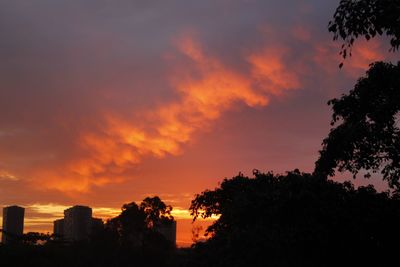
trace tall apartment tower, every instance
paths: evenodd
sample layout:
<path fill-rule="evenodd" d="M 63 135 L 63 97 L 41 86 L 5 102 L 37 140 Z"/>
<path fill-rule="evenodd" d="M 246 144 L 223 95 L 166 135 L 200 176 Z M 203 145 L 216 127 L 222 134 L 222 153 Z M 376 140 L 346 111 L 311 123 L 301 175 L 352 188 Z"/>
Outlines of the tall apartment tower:
<path fill-rule="evenodd" d="M 92 208 L 85 206 L 74 206 L 64 211 L 63 229 L 64 235 L 64 239 L 67 241 L 83 241 L 88 239 L 92 231 Z"/>
<path fill-rule="evenodd" d="M 54 221 L 53 226 L 54 226 L 53 231 L 54 234 L 56 239 L 59 240 L 63 239 L 64 237 L 64 219 L 59 219 Z"/>
<path fill-rule="evenodd" d="M 155 231 L 156 231 L 161 234 L 163 237 L 174 245 L 176 245 L 176 237 L 177 225 L 175 220 L 173 221 L 159 224 L 155 226 Z"/>
<path fill-rule="evenodd" d="M 5 244 L 9 244 L 15 242 L 17 242 L 19 237 L 23 236 L 24 218 L 25 209 L 21 207 L 17 206 L 10 206 L 8 207 L 4 207 L 3 210 L 3 223 L 2 230 L 3 228 L 2 239 L 2 243 Z"/>

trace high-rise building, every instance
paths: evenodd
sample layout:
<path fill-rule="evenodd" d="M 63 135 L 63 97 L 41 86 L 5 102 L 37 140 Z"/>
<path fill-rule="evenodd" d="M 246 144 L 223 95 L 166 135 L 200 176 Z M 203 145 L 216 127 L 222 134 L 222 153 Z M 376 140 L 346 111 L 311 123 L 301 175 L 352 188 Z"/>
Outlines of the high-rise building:
<path fill-rule="evenodd" d="M 92 208 L 85 206 L 74 206 L 64 211 L 64 226 L 63 224 L 64 232 L 64 239 L 67 241 L 83 241 L 88 239 L 92 231 Z"/>
<path fill-rule="evenodd" d="M 25 209 L 21 207 L 17 206 L 10 206 L 8 207 L 4 207 L 3 210 L 3 223 L 2 230 L 3 228 L 2 238 L 2 242 L 3 244 L 7 244 L 15 242 L 17 242 L 19 239 L 23 234 L 24 221 L 24 217 Z"/>
<path fill-rule="evenodd" d="M 176 221 L 172 221 L 170 222 L 166 222 L 158 224 L 155 226 L 155 230 L 163 236 L 169 241 L 173 244 L 176 245 L 176 228 L 177 226 Z"/>
<path fill-rule="evenodd" d="M 63 240 L 72 242 L 77 241 L 84 241 L 89 239 L 91 235 L 95 234 L 104 229 L 104 224 L 101 218 L 92 218 L 92 208 L 85 206 L 74 206 L 64 211 L 64 218 L 62 219 L 55 220 L 53 224 L 53 231 L 55 238 L 59 240 Z"/>
<path fill-rule="evenodd" d="M 59 220 L 55 220 L 53 226 L 53 232 L 55 236 L 56 239 L 63 239 L 64 235 L 64 219 L 57 219 Z"/>
<path fill-rule="evenodd" d="M 104 229 L 104 224 L 102 219 L 100 218 L 92 218 L 92 233 L 94 234 L 98 233 Z"/>

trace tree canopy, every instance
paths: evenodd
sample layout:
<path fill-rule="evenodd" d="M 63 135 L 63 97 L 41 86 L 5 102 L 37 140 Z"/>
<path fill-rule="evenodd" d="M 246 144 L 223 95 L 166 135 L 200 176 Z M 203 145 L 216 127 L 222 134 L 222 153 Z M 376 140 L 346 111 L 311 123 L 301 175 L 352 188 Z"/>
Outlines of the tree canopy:
<path fill-rule="evenodd" d="M 277 175 L 255 171 L 253 178 L 240 175 L 223 181 L 217 189 L 207 190 L 196 196 L 191 205 L 190 210 L 195 219 L 199 217 L 205 218 L 215 215 L 220 216 L 207 230 L 211 237 L 204 243 L 198 242 L 195 247 L 198 257 L 194 259 L 193 266 L 268 266 L 336 266 L 343 263 L 345 259 L 348 264 L 360 265 L 364 263 L 370 266 L 374 264 L 385 265 L 385 258 L 389 259 L 394 248 L 392 244 L 400 238 L 400 233 L 394 230 L 400 222 L 400 201 L 387 193 L 379 193 L 371 186 L 356 188 L 349 182 L 339 183 L 294 170 L 284 175 Z"/>
<path fill-rule="evenodd" d="M 157 243 L 164 242 L 160 239 L 164 239 L 157 231 L 155 226 L 171 222 L 175 219 L 171 216 L 172 207 L 167 205 L 157 196 L 154 197 L 147 197 L 138 205 L 134 202 L 122 205 L 121 211 L 122 210 L 121 214 L 107 221 L 106 226 L 106 230 L 116 238 L 120 244 L 125 246 L 142 247 L 151 243 L 152 246 L 155 241 Z"/>
<path fill-rule="evenodd" d="M 115 235 L 121 245 L 125 245 L 129 244 L 135 246 L 141 246 L 144 234 L 146 233 L 147 227 L 145 222 L 146 216 L 144 213 L 135 202 L 131 202 L 122 206 L 121 210 L 122 210 L 121 214 L 107 221 L 106 226 L 107 230 Z"/>
<path fill-rule="evenodd" d="M 172 207 L 173 206 L 167 205 L 157 196 L 153 197 L 148 197 L 144 199 L 140 205 L 140 209 L 146 214 L 146 222 L 149 227 L 152 227 L 160 223 L 164 223 L 171 222 L 174 220 L 173 216 L 171 215 Z"/>
<path fill-rule="evenodd" d="M 387 193 L 379 193 L 371 186 L 355 189 L 350 182 L 342 183 L 327 180 L 295 170 L 284 175 L 277 175 L 255 171 L 253 178 L 240 175 L 223 181 L 217 189 L 207 190 L 196 196 L 191 205 L 190 209 L 195 219 L 201 217 L 205 218 L 215 215 L 220 216 L 207 230 L 211 237 L 204 243 L 196 243 L 195 250 L 197 257 L 193 257 L 193 266 L 336 266 L 344 263 L 356 265 L 385 265 L 385 260 L 389 260 L 394 250 L 393 243 L 400 238 L 400 233 L 394 230 L 400 222 L 400 201 Z"/>
<path fill-rule="evenodd" d="M 345 42 L 342 46 L 341 54 L 345 59 L 347 55 L 351 55 L 351 49 L 356 39 L 362 36 L 369 40 L 377 35 L 387 35 L 390 39 L 391 50 L 393 51 L 398 50 L 400 43 L 400 1 L 396 0 L 341 0 L 332 20 L 329 24 L 329 31 L 334 34 L 334 40 L 341 39 Z"/>
<path fill-rule="evenodd" d="M 324 140 L 320 156 L 316 163 L 315 174 L 325 176 L 334 176 L 336 167 L 341 171 L 350 171 L 354 177 L 362 170 L 366 170 L 365 177 L 370 177 L 371 173 L 380 172 L 389 183 L 391 187 L 399 189 L 400 169 L 400 131 L 398 123 L 400 107 L 400 64 L 394 65 L 390 63 L 379 62 L 372 65 L 365 77 L 361 78 L 350 92 L 339 99 L 335 99 L 328 101 L 334 111 L 331 125 L 335 126 Z"/>
<path fill-rule="evenodd" d="M 332 128 L 327 138 L 323 140 L 323 146 L 315 167 L 315 174 L 325 178 L 334 175 L 336 169 L 340 171 L 350 171 L 355 179 L 359 172 L 364 172 L 364 177 L 370 177 L 372 173 L 381 173 L 384 179 L 388 181 L 391 188 L 399 189 L 400 183 L 399 133 L 398 116 L 400 109 L 399 103 L 400 87 L 400 64 L 376 62 L 371 64 L 366 76 L 359 79 L 353 90 L 338 99 L 329 100 L 328 104 L 333 108 Z M 387 35 L 390 39 L 391 51 L 398 50 L 400 43 L 400 1 L 386 0 L 341 0 L 332 20 L 329 24 L 329 31 L 333 33 L 335 41 L 340 38 L 344 41 L 341 53 L 344 58 L 352 53 L 347 52 L 353 45 L 355 40 L 363 35 L 368 40 L 378 35 Z"/>

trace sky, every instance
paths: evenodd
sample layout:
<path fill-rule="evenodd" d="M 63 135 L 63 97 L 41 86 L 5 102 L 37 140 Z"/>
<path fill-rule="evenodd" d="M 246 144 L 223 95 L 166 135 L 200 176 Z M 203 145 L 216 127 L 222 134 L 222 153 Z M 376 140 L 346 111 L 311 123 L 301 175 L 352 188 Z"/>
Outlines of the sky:
<path fill-rule="evenodd" d="M 357 41 L 351 58 L 346 60 L 343 69 L 338 69 L 340 43 L 333 41 L 326 27 L 339 1 L 301 0 L 213 0 L 196 1 L 186 0 L 121 1 L 101 0 L 3 0 L 0 6 L 0 206 L 17 204 L 26 207 L 25 231 L 52 231 L 52 220 L 62 217 L 63 209 L 76 204 L 92 206 L 95 216 L 105 219 L 117 215 L 122 204 L 157 195 L 174 209 L 173 214 L 178 220 L 178 245 L 190 245 L 192 224 L 188 208 L 195 195 L 207 189 L 214 189 L 222 179 L 235 176 L 240 172 L 250 176 L 253 169 L 281 173 L 297 168 L 306 172 L 312 172 L 323 139 L 329 133 L 331 114 L 327 101 L 349 91 L 371 62 L 391 58 L 389 43 L 378 39 L 369 42 Z M 378 179 L 356 180 L 356 184 L 374 183 L 381 191 L 387 186 Z M 205 227 L 209 222 L 198 222 Z"/>

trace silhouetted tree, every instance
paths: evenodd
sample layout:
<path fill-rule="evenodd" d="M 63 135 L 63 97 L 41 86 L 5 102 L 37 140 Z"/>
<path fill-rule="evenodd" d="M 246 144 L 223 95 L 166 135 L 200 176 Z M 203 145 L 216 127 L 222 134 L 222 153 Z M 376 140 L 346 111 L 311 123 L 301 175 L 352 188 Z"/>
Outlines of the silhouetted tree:
<path fill-rule="evenodd" d="M 334 14 L 333 20 L 329 24 L 329 31 L 334 34 L 334 40 L 340 38 L 345 42 L 342 46 L 341 54 L 345 59 L 347 55 L 351 55 L 351 49 L 355 41 L 358 37 L 363 36 L 368 40 L 369 40 L 377 35 L 386 35 L 390 38 L 391 50 L 397 50 L 400 45 L 400 1 L 396 0 L 341 0 L 339 5 Z"/>
<path fill-rule="evenodd" d="M 253 178 L 240 175 L 223 181 L 219 187 L 214 190 L 207 190 L 196 196 L 191 205 L 190 210 L 195 219 L 199 217 L 206 218 L 216 214 L 220 217 L 206 230 L 211 237 L 205 242 L 194 245 L 193 257 L 188 265 L 195 266 L 332 266 L 344 265 L 369 266 L 376 264 L 385 266 L 396 249 L 395 245 L 400 235 L 395 229 L 400 221 L 400 204 L 398 199 L 386 193 L 379 193 L 371 186 L 355 189 L 350 182 L 340 183 L 322 179 L 295 170 L 284 175 L 264 174 L 256 171 Z"/>
<path fill-rule="evenodd" d="M 153 197 L 148 197 L 144 199 L 140 205 L 140 209 L 146 214 L 146 221 L 147 225 L 151 228 L 156 225 L 161 223 L 165 223 L 172 222 L 174 219 L 172 215 L 171 216 L 172 206 L 167 205 L 157 196 Z"/>
<path fill-rule="evenodd" d="M 157 196 L 153 197 L 148 197 L 143 200 L 139 206 L 134 202 L 123 205 L 121 214 L 116 217 L 109 220 L 106 224 L 106 229 L 109 233 L 114 234 L 115 238 L 119 240 L 119 243 L 126 245 L 129 244 L 133 246 L 144 246 L 146 240 L 154 240 L 158 238 L 153 236 L 157 236 L 162 238 L 160 234 L 156 232 L 154 227 L 160 224 L 173 222 L 174 218 L 171 214 L 172 207 L 166 204 Z"/>
<path fill-rule="evenodd" d="M 364 176 L 369 177 L 372 172 L 381 172 L 384 179 L 388 180 L 390 187 L 399 188 L 400 168 L 400 129 L 398 123 L 400 107 L 400 64 L 395 65 L 388 63 L 379 62 L 372 65 L 366 76 L 360 79 L 350 93 L 339 98 L 328 101 L 334 111 L 331 125 L 336 125 L 330 132 L 328 137 L 323 142 L 323 148 L 320 152 L 320 157 L 316 163 L 315 173 L 324 176 L 334 176 L 336 167 L 340 171 L 349 170 L 355 177 L 361 169 L 369 170 Z"/>
<path fill-rule="evenodd" d="M 400 92 L 400 64 L 395 65 L 391 63 L 376 62 L 371 64 L 366 76 L 359 79 L 353 90 L 339 99 L 330 100 L 328 104 L 332 106 L 333 110 L 332 128 L 328 136 L 323 142 L 323 146 L 315 167 L 315 174 L 323 177 L 334 176 L 336 168 L 340 171 L 350 171 L 355 179 L 360 170 L 366 170 L 364 177 L 370 177 L 372 173 L 380 172 L 392 188 L 399 189 L 400 168 L 399 147 L 399 134 L 398 119 Z M 334 35 L 335 41 L 340 37 L 344 42 L 341 53 L 345 59 L 347 55 L 347 49 L 351 49 L 354 42 L 358 37 L 363 36 L 368 40 L 376 36 L 385 34 L 389 37 L 392 51 L 398 50 L 400 43 L 400 1 L 384 0 L 342 0 L 334 15 L 334 19 L 329 23 L 329 29 Z"/>
<path fill-rule="evenodd" d="M 147 229 L 146 222 L 146 214 L 139 207 L 135 202 L 131 202 L 122 206 L 121 210 L 122 210 L 121 214 L 116 217 L 109 220 L 106 224 L 106 230 L 111 232 L 115 234 L 121 245 L 125 245 L 129 244 L 133 246 L 141 246 L 143 241 L 143 237 Z"/>
<path fill-rule="evenodd" d="M 122 205 L 122 211 L 120 215 L 107 221 L 104 233 L 99 239 L 114 244 L 109 250 L 114 250 L 119 259 L 118 261 L 121 266 L 128 262 L 133 260 L 132 255 L 136 255 L 136 264 L 140 265 L 155 266 L 164 266 L 174 252 L 175 247 L 166 238 L 156 231 L 154 227 L 158 224 L 173 221 L 171 214 L 172 207 L 165 204 L 158 196 L 152 198 L 146 197 L 139 206 L 134 202 Z"/>
<path fill-rule="evenodd" d="M 21 237 L 23 243 L 25 244 L 32 245 L 42 245 L 49 241 L 52 237 L 49 233 L 45 234 L 46 233 L 33 232 L 29 232 L 25 234 Z"/>

